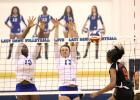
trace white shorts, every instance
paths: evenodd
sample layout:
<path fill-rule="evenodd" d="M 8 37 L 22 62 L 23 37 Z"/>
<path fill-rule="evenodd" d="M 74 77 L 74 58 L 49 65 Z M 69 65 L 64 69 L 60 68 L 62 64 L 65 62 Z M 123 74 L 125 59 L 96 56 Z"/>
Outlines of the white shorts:
<path fill-rule="evenodd" d="M 12 35 L 21 35 L 23 33 L 21 32 L 19 33 L 9 33 Z"/>

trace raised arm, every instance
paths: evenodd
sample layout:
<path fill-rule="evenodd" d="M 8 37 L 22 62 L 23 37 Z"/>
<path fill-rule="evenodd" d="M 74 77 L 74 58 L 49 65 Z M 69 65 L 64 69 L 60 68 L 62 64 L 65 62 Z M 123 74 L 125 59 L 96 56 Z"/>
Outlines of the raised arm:
<path fill-rule="evenodd" d="M 20 37 L 20 39 L 24 39 L 29 32 L 31 28 L 35 25 L 34 22 L 36 18 L 32 17 L 33 18 L 29 17 L 28 22 L 27 28 L 25 30 Z"/>
<path fill-rule="evenodd" d="M 59 34 L 59 24 L 58 26 L 59 22 L 60 21 L 55 20 L 54 24 L 55 26 L 54 39 L 57 41 L 54 41 L 54 46 L 55 58 L 59 58 L 60 56 L 60 52 L 59 49 L 60 51 L 57 40 L 59 36 L 58 32 Z"/>
<path fill-rule="evenodd" d="M 113 89 L 114 87 L 115 89 L 116 83 L 116 70 L 112 68 L 111 70 L 110 68 L 111 81 L 109 85 L 108 85 L 104 88 L 95 93 L 92 93 L 91 95 L 94 99 L 95 97 L 100 95 Z"/>
<path fill-rule="evenodd" d="M 35 32 L 33 36 L 37 36 L 38 24 L 39 26 L 40 19 L 40 15 L 38 18 L 37 24 L 35 28 Z"/>
<path fill-rule="evenodd" d="M 76 47 L 77 49 L 78 42 L 72 42 L 70 43 L 71 49 L 71 56 L 74 62 L 75 61 L 76 63 L 77 57 L 77 52 Z M 74 29 L 73 31 L 73 27 L 75 24 L 73 22 L 69 22 L 68 26 L 69 30 L 69 34 L 68 32 L 69 36 L 67 37 L 72 38 L 78 38 L 78 35 Z"/>
<path fill-rule="evenodd" d="M 15 55 L 15 59 L 18 59 L 21 54 L 21 50 L 24 44 L 23 43 L 19 43 L 16 50 Z"/>
<path fill-rule="evenodd" d="M 37 43 L 37 44 L 32 55 L 32 58 L 35 60 L 39 53 L 41 47 L 41 43 Z M 40 30 L 38 34 L 42 34 L 43 34 L 45 27 L 45 22 L 41 21 L 40 20 L 39 25 Z M 40 35 L 39 36 L 40 39 Z"/>
<path fill-rule="evenodd" d="M 41 47 L 41 43 L 37 43 L 37 44 L 32 54 L 32 57 L 35 61 L 36 59 L 36 58 L 38 55 Z"/>
<path fill-rule="evenodd" d="M 76 47 L 77 44 L 73 42 L 70 43 L 71 49 L 71 56 L 74 62 L 76 62 L 77 58 L 77 54 L 76 52 L 77 50 L 76 49 L 77 45 Z"/>

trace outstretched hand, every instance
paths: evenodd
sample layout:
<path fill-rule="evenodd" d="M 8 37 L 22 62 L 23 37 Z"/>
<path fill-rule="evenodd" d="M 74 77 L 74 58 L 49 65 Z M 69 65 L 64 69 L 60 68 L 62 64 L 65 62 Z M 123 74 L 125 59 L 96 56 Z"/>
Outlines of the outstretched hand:
<path fill-rule="evenodd" d="M 45 28 L 45 22 L 44 21 L 40 21 L 39 24 L 39 26 L 40 30 L 44 30 Z"/>
<path fill-rule="evenodd" d="M 71 38 L 78 38 L 79 37 L 78 34 L 74 29 L 74 27 L 75 23 L 71 22 L 70 22 L 67 24 L 69 31 L 68 37 Z"/>
<path fill-rule="evenodd" d="M 67 26 L 69 30 L 74 30 L 74 26 L 75 22 L 74 24 L 71 20 L 68 24 L 67 22 Z"/>
<path fill-rule="evenodd" d="M 59 23 L 58 19 L 54 19 L 53 22 L 54 26 L 57 27 L 59 26 L 60 22 Z"/>
<path fill-rule="evenodd" d="M 27 19 L 28 23 L 27 27 L 31 28 L 36 25 L 34 23 L 34 22 L 36 19 L 34 16 L 30 17 L 29 15 L 28 21 Z"/>

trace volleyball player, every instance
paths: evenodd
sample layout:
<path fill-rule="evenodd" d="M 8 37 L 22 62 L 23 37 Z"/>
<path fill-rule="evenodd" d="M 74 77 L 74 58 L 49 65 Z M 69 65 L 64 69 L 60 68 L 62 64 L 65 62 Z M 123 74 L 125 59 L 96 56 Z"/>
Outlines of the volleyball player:
<path fill-rule="evenodd" d="M 20 24 L 22 21 L 26 27 L 27 26 L 22 15 L 20 15 L 20 11 L 18 7 L 16 6 L 14 6 L 11 11 L 11 14 L 10 15 L 5 22 L 6 25 L 9 29 L 10 27 L 10 33 L 11 31 L 10 35 L 10 39 L 13 39 L 18 38 L 18 40 L 20 36 L 22 32 L 22 30 Z M 11 58 L 11 54 L 13 49 L 13 44 L 10 44 L 9 49 L 9 53 L 7 59 L 10 59 Z M 11 24 L 8 23 L 9 21 L 10 23 Z"/>
<path fill-rule="evenodd" d="M 90 24 L 88 30 L 89 30 L 88 33 L 89 34 L 93 32 L 95 36 L 99 36 L 105 33 L 105 28 L 102 18 L 98 13 L 98 10 L 96 6 L 92 6 L 91 11 L 91 13 L 88 17 L 83 27 L 82 31 L 84 31 L 86 28 L 86 26 L 88 22 L 88 20 Z M 99 43 L 100 38 L 97 39 L 99 40 L 95 39 L 98 41 L 95 42 L 96 50 L 95 48 L 96 55 L 96 59 L 98 59 Z M 88 57 L 87 56 L 87 55 L 90 45 L 91 42 L 88 42 L 87 45 L 85 53 L 83 57 L 84 58 Z M 100 26 L 101 24 L 102 26 L 103 27 Z"/>
<path fill-rule="evenodd" d="M 51 20 L 52 24 L 54 20 L 52 16 L 47 13 L 48 9 L 48 7 L 47 6 L 43 6 L 42 9 L 43 14 L 41 14 L 38 18 L 38 23 L 39 25 L 40 20 L 41 21 L 45 22 L 45 28 L 43 33 L 42 34 L 38 34 L 40 37 L 41 38 L 49 38 L 50 33 L 54 28 L 54 27 L 51 29 L 49 29 L 49 24 Z M 45 43 L 45 59 L 48 59 L 48 43 Z M 34 36 L 37 36 L 37 33 L 38 25 L 37 26 L 36 27 Z M 41 48 L 39 54 L 37 57 L 38 58 L 36 59 L 41 58 Z"/>
<path fill-rule="evenodd" d="M 132 82 L 130 81 L 128 77 L 128 73 L 125 66 L 121 63 L 117 61 L 120 59 L 121 59 L 124 54 L 124 48 L 121 46 L 114 46 L 114 48 L 108 51 L 107 54 L 107 62 L 111 64 L 111 66 L 109 72 L 111 80 L 109 85 L 108 85 L 104 88 L 95 93 L 93 93 L 90 95 L 94 98 L 99 95 L 103 93 L 113 89 L 114 87 L 115 89 L 115 90 L 113 94 L 108 100 L 133 100 L 134 96 L 134 93 L 132 88 L 133 88 Z"/>
<path fill-rule="evenodd" d="M 36 58 L 38 54 L 41 47 L 40 44 L 36 44 L 38 45 L 36 46 L 32 55 L 29 55 L 29 51 L 28 46 L 23 43 L 19 43 L 15 54 L 16 64 L 17 62 L 16 71 L 16 80 L 17 78 L 16 92 L 33 92 L 37 91 L 37 89 L 34 83 L 35 66 L 36 62 Z M 35 24 L 34 25 L 35 18 L 29 18 L 28 23 L 28 25 L 26 29 L 23 33 L 20 38 L 22 39 L 26 38 L 25 37 L 29 31 Z M 39 96 L 37 95 L 20 95 L 22 96 L 17 96 L 17 100 L 39 100 Z M 44 25 L 41 25 L 44 23 L 41 23 L 40 28 L 40 33 L 43 33 L 44 29 Z"/>
<path fill-rule="evenodd" d="M 73 31 L 76 31 L 74 32 L 78 34 L 76 30 L 76 26 L 74 18 L 73 11 L 71 6 L 66 6 L 64 13 L 61 17 L 61 18 L 58 19 L 58 21 L 62 21 L 60 20 L 64 21 L 64 24 L 60 23 L 60 25 L 64 27 L 64 31 L 63 31 L 65 39 L 66 38 L 70 38 L 67 36 L 69 36 L 69 32 L 68 25 L 69 22 L 73 22 L 74 23 L 73 26 Z M 80 57 L 80 53 L 79 53 L 77 49 L 77 52 L 78 60 Z M 76 50 L 77 48 L 78 50 L 78 44 L 77 46 Z M 66 42 L 66 44 L 67 44 L 67 43 Z"/>
<path fill-rule="evenodd" d="M 77 54 L 76 51 L 76 46 L 77 44 L 72 42 L 71 44 L 70 42 L 70 46 L 65 44 L 66 45 L 62 45 L 59 49 L 58 42 L 56 41 L 54 44 L 55 56 L 57 64 L 57 66 L 59 74 L 59 91 L 78 91 L 78 87 L 76 83 L 76 72 L 77 68 L 76 67 L 77 63 L 76 65 L 77 60 L 76 55 Z M 80 100 L 80 98 L 78 94 L 63 94 L 59 95 L 59 100 Z M 57 40 L 58 36 L 58 26 L 56 26 L 55 33 L 55 39 Z M 70 39 L 71 38 L 76 37 L 78 37 L 76 33 L 73 33 L 69 34 Z"/>

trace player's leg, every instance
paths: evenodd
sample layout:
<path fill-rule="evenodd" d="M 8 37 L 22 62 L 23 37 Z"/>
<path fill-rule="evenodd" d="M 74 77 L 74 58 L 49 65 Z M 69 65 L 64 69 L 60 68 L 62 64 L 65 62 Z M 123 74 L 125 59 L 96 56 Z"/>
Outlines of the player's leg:
<path fill-rule="evenodd" d="M 13 49 L 13 43 L 11 43 L 9 47 L 9 53 L 7 59 L 10 59 L 11 58 L 11 54 Z M 15 39 L 16 37 L 17 36 L 11 33 L 10 35 L 10 39 Z"/>
<path fill-rule="evenodd" d="M 18 35 L 16 35 L 17 39 L 21 39 L 22 35 L 21 33 L 18 33 Z"/>
<path fill-rule="evenodd" d="M 45 59 L 48 59 L 48 43 L 45 43 Z M 45 38 L 49 38 L 50 33 L 45 33 Z"/>
<path fill-rule="evenodd" d="M 59 100 L 71 100 L 69 97 L 65 96 L 59 96 Z"/>
<path fill-rule="evenodd" d="M 45 38 L 45 34 L 43 33 L 39 33 L 38 36 L 38 38 Z M 39 55 L 35 58 L 37 59 L 41 58 L 41 47 L 38 54 Z M 40 44 L 41 46 L 41 43 Z"/>
<path fill-rule="evenodd" d="M 116 100 L 114 96 L 112 94 L 112 96 L 107 99 L 109 100 Z"/>
<path fill-rule="evenodd" d="M 30 100 L 30 96 L 25 95 L 27 96 L 23 95 L 24 96 L 20 95 L 22 96 L 17 96 L 17 100 Z"/>
<path fill-rule="evenodd" d="M 72 100 L 80 100 L 80 97 L 77 97 Z"/>
<path fill-rule="evenodd" d="M 40 96 L 38 95 L 31 95 L 31 100 L 40 100 Z"/>
<path fill-rule="evenodd" d="M 91 42 L 88 42 L 87 45 L 85 53 L 83 57 L 84 58 L 88 57 L 87 56 L 87 55 L 90 45 Z"/>
<path fill-rule="evenodd" d="M 99 46 L 99 41 L 98 39 L 95 43 L 95 58 L 98 59 Z"/>
<path fill-rule="evenodd" d="M 76 47 L 77 55 L 77 59 L 80 59 L 80 52 L 78 51 L 78 47 L 79 43 L 77 41 Z"/>
<path fill-rule="evenodd" d="M 38 54 L 39 55 L 35 58 L 37 59 L 41 58 L 41 47 Z M 41 46 L 41 42 L 39 45 Z"/>

